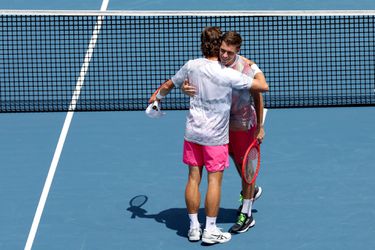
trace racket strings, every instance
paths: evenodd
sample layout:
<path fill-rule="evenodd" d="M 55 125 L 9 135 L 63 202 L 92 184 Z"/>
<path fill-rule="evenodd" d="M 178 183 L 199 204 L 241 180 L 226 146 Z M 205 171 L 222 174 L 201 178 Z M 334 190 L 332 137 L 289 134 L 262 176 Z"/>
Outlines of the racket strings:
<path fill-rule="evenodd" d="M 246 179 L 250 182 L 254 175 L 256 171 L 256 169 L 258 162 L 258 151 L 254 148 L 252 149 L 251 149 L 249 153 L 247 158 L 246 171 Z"/>

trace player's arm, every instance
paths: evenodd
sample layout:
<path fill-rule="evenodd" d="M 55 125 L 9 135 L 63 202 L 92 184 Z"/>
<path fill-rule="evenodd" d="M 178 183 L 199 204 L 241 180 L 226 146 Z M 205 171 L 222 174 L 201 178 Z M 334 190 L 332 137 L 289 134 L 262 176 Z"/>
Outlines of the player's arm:
<path fill-rule="evenodd" d="M 221 76 L 222 77 L 227 78 L 227 80 L 232 81 L 232 87 L 236 89 L 250 89 L 251 91 L 255 91 L 263 93 L 268 91 L 268 84 L 265 82 L 260 81 L 252 76 L 244 74 L 240 72 L 230 68 L 225 68 L 225 75 Z"/>
<path fill-rule="evenodd" d="M 189 70 L 189 66 L 191 62 L 191 61 L 186 62 L 183 67 L 170 79 L 164 82 L 153 94 L 149 100 L 149 104 L 155 101 L 159 101 L 165 97 L 174 87 L 176 87 L 180 88 L 184 81 L 184 79 L 187 79 Z"/>
<path fill-rule="evenodd" d="M 254 77 L 252 83 L 250 90 L 250 93 L 253 92 L 261 93 L 266 92 L 269 90 L 268 84 L 264 81 L 262 81 Z"/>
<path fill-rule="evenodd" d="M 265 135 L 264 126 L 263 128 L 264 105 L 262 93 L 258 91 L 250 90 L 250 93 L 254 101 L 254 106 L 256 111 L 257 121 L 257 129 L 255 133 L 255 136 L 258 140 L 261 143 Z M 248 60 L 251 62 L 249 64 L 255 72 L 254 80 L 255 79 L 256 79 L 263 83 L 266 83 L 266 79 L 263 73 L 259 68 L 254 70 L 253 68 L 257 68 L 256 64 L 252 61 Z"/>
<path fill-rule="evenodd" d="M 258 140 L 261 143 L 265 135 L 265 133 L 264 128 L 262 123 L 264 114 L 264 108 L 263 97 L 261 93 L 260 92 L 256 92 L 250 91 L 253 99 L 254 101 L 254 106 L 256 111 L 257 121 L 257 128 L 255 134 L 255 136 Z"/>
<path fill-rule="evenodd" d="M 175 86 L 172 81 L 170 79 L 166 81 L 153 93 L 148 102 L 151 103 L 152 103 L 157 100 L 159 101 L 167 95 Z"/>
<path fill-rule="evenodd" d="M 258 80 L 258 85 L 251 88 L 250 90 L 251 94 L 256 93 L 258 93 L 262 99 L 261 91 L 262 92 L 266 92 L 270 89 L 269 88 L 264 75 L 263 73 L 256 64 L 255 62 L 247 58 L 240 55 L 240 56 L 251 68 L 254 74 L 254 79 Z"/>
<path fill-rule="evenodd" d="M 250 89 L 250 93 L 254 101 L 254 106 L 256 111 L 257 121 L 257 129 L 255 133 L 255 137 L 261 142 L 263 139 L 265 135 L 265 133 L 262 121 L 263 121 L 264 112 L 264 105 L 262 93 L 253 89 Z M 241 56 L 245 62 L 249 64 L 249 65 L 252 69 L 254 74 L 254 79 L 255 79 L 259 80 L 262 84 L 266 84 L 266 79 L 263 73 L 258 67 L 255 62 L 242 56 Z"/>

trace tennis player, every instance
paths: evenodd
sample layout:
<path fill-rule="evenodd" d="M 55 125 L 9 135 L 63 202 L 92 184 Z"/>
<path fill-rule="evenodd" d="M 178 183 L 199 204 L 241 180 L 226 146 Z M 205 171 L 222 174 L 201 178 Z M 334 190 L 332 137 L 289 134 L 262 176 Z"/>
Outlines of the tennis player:
<path fill-rule="evenodd" d="M 261 143 L 265 134 L 262 122 L 256 121 L 263 121 L 263 98 L 261 92 L 253 90 L 249 91 L 245 89 L 240 90 L 234 89 L 232 93 L 232 102 L 230 115 L 229 136 L 229 153 L 235 163 L 237 171 L 241 177 L 242 162 L 247 149 L 252 142 L 256 139 Z M 253 62 L 239 55 L 238 54 L 241 48 L 242 40 L 240 34 L 234 31 L 230 31 L 223 34 L 222 43 L 220 47 L 220 60 L 222 64 L 226 66 L 248 75 L 266 84 L 266 80 L 264 75 L 257 65 Z M 255 225 L 255 221 L 252 215 L 252 205 L 254 200 L 260 197 L 262 189 L 254 184 L 250 186 L 245 182 L 241 178 L 242 182 L 241 200 L 242 204 L 239 209 L 239 215 L 236 222 L 229 231 L 233 233 L 241 233 L 245 232 L 251 227 Z M 193 97 L 196 93 L 195 87 L 186 81 L 181 88 L 184 93 Z M 254 102 L 255 110 L 252 104 Z"/>
<path fill-rule="evenodd" d="M 201 50 L 204 57 L 189 61 L 169 80 L 162 84 L 158 91 L 151 96 L 149 102 L 162 99 L 175 87 L 181 87 L 186 79 L 193 84 L 196 90 L 196 94 L 190 98 L 190 107 L 187 117 L 184 141 L 183 162 L 189 166 L 189 173 L 185 191 L 185 199 L 190 221 L 190 228 L 188 232 L 188 239 L 195 242 L 202 237 L 202 242 L 210 244 L 228 242 L 231 238 L 231 234 L 221 231 L 216 225 L 216 220 L 219 210 L 223 172 L 229 165 L 228 149 L 229 135 L 229 121 L 232 93 L 232 89 L 253 89 L 259 91 L 268 91 L 268 85 L 232 69 L 225 67 L 218 61 L 221 42 L 221 32 L 219 27 L 208 27 L 201 33 Z M 208 184 L 205 201 L 206 222 L 203 236 L 198 219 L 198 213 L 201 197 L 199 188 L 202 176 L 203 167 L 204 165 L 208 173 Z"/>

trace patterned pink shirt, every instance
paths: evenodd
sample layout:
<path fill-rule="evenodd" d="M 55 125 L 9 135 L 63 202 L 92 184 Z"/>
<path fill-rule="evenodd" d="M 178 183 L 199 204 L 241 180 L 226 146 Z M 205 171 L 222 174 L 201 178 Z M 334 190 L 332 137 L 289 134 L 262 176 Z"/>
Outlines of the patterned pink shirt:
<path fill-rule="evenodd" d="M 240 90 L 237 89 L 233 89 L 232 94 L 232 101 L 230 115 L 230 124 L 229 129 L 233 131 L 240 130 L 247 130 L 256 125 L 257 121 L 255 109 L 253 106 L 253 101 L 248 89 L 244 89 Z M 229 67 L 253 78 L 254 78 L 254 73 L 246 60 L 241 56 L 237 55 L 234 63 Z"/>

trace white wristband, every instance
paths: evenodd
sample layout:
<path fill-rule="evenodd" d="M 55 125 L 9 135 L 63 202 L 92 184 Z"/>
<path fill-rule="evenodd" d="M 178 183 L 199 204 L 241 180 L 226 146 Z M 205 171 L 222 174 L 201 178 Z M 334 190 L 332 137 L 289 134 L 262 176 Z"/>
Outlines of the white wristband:
<path fill-rule="evenodd" d="M 258 64 L 253 64 L 252 63 L 251 68 L 253 71 L 254 75 L 256 75 L 258 73 L 263 73 L 259 68 L 257 65 Z"/>
<path fill-rule="evenodd" d="M 159 90 L 156 96 L 156 98 L 160 100 L 164 98 L 166 96 L 164 96 L 160 94 L 160 90 Z"/>

